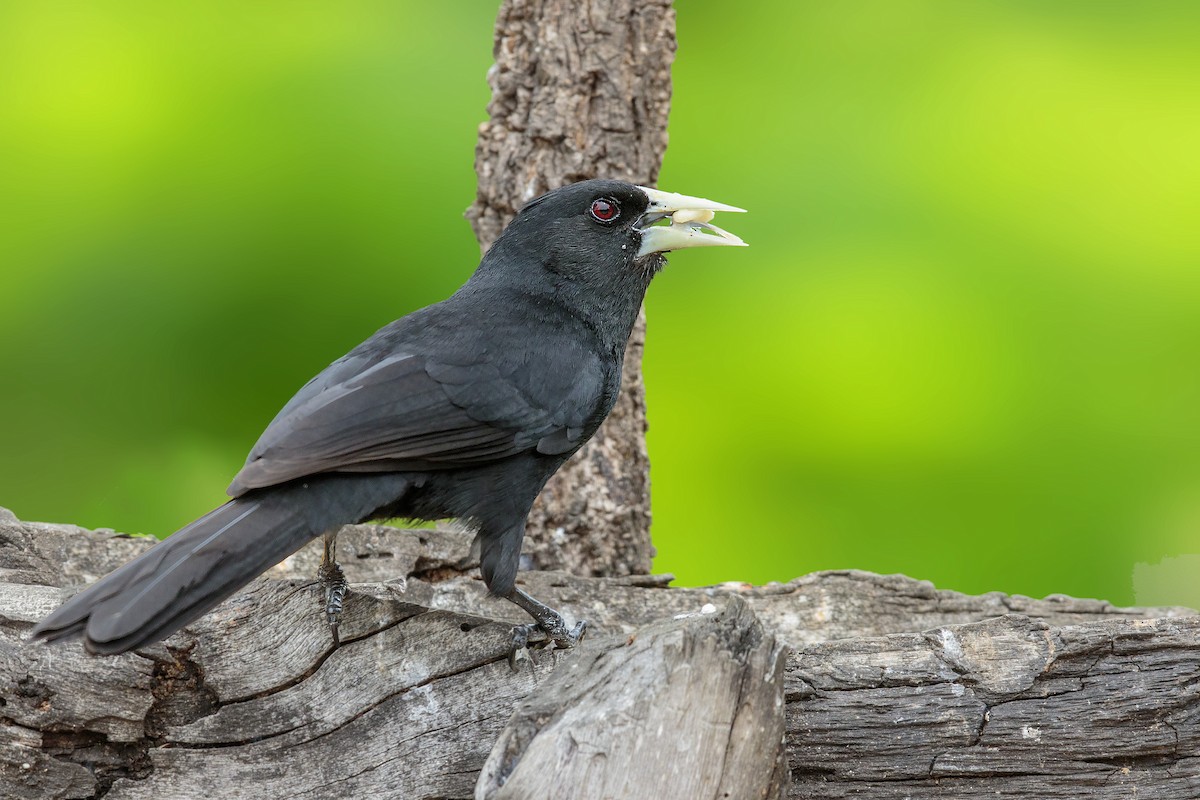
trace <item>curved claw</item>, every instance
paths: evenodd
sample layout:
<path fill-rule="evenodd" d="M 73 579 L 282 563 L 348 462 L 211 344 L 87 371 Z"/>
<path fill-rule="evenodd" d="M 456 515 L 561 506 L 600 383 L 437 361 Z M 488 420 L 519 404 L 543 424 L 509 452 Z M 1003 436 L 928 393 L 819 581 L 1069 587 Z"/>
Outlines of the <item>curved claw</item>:
<path fill-rule="evenodd" d="M 567 638 L 565 642 L 556 639 L 555 643 L 557 647 L 568 648 L 573 647 L 584 639 L 588 627 L 586 620 L 580 620 L 567 635 Z"/>
<path fill-rule="evenodd" d="M 535 622 L 521 625 L 514 626 L 512 630 L 512 639 L 508 659 L 510 669 L 514 672 L 519 671 L 520 662 L 529 660 L 528 650 L 530 634 L 542 630 Z"/>

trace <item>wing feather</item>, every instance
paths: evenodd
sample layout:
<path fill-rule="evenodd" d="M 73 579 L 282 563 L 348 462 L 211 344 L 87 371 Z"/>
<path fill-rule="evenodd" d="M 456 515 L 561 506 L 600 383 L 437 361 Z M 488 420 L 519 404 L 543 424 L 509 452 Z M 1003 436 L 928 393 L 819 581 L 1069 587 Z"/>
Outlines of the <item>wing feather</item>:
<path fill-rule="evenodd" d="M 266 429 L 228 490 L 231 495 L 324 472 L 446 469 L 495 461 L 529 449 L 550 455 L 570 452 L 582 443 L 585 419 L 596 414 L 604 396 L 605 375 L 597 359 L 582 359 L 570 370 L 541 370 L 541 382 L 529 382 L 529 369 L 504 371 L 492 362 L 469 363 L 406 353 L 365 355 L 355 352 L 331 365 L 298 392 Z"/>

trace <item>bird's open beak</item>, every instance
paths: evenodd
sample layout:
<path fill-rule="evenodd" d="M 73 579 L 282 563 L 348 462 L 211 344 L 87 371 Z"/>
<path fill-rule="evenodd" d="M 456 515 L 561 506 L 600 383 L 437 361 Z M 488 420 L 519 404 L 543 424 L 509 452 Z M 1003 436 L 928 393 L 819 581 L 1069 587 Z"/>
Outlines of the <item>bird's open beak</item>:
<path fill-rule="evenodd" d="M 710 223 L 716 211 L 741 212 L 746 210 L 700 198 L 682 195 L 645 187 L 638 187 L 649 196 L 650 204 L 638 225 L 642 233 L 642 242 L 637 255 L 641 257 L 653 253 L 702 246 L 747 246 L 740 238 Z"/>

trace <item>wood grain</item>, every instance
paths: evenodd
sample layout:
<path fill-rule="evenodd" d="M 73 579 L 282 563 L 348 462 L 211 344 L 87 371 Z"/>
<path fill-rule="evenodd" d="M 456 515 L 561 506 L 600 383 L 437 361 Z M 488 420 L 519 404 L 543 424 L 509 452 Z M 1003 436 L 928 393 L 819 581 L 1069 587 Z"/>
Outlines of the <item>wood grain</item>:
<path fill-rule="evenodd" d="M 307 547 L 198 622 L 160 645 L 115 658 L 87 657 L 77 643 L 48 646 L 23 641 L 33 624 L 69 591 L 153 543 L 144 539 L 17 520 L 0 509 L 0 798 L 344 797 L 419 798 L 587 797 L 588 787 L 608 787 L 610 798 L 673 797 L 667 786 L 688 786 L 689 797 L 928 798 L 1200 797 L 1200 618 L 1183 608 L 1117 608 L 1099 601 L 963 595 L 900 576 L 828 571 L 766 588 L 736 584 L 690 589 L 669 588 L 662 577 L 578 578 L 549 571 L 523 576 L 533 592 L 594 623 L 588 641 L 577 651 L 538 651 L 514 673 L 506 662 L 512 604 L 487 598 L 463 531 L 350 526 L 339 537 L 339 554 L 351 582 L 341 648 L 332 648 L 312 580 L 320 546 Z M 564 780 L 547 782 L 549 764 Z"/>

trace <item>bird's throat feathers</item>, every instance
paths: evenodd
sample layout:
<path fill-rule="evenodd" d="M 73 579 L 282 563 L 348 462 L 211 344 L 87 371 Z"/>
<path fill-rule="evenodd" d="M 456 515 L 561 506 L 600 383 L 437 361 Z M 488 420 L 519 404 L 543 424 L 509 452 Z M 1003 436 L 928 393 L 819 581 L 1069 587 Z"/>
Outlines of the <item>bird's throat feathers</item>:
<path fill-rule="evenodd" d="M 542 231 L 541 237 L 525 236 L 519 219 L 508 227 L 486 254 L 474 274 L 463 289 L 470 292 L 500 289 L 515 295 L 524 295 L 543 303 L 552 303 L 570 315 L 579 318 L 605 338 L 620 342 L 622 349 L 631 332 L 649 284 L 666 262 L 659 252 L 638 258 L 633 244 L 610 240 L 600 242 L 570 235 L 571 231 Z"/>

